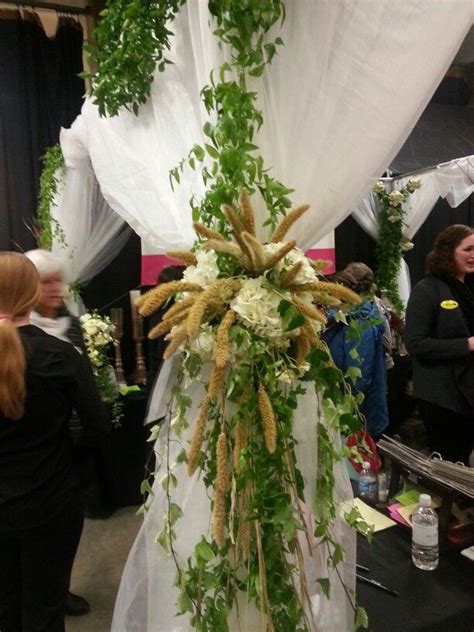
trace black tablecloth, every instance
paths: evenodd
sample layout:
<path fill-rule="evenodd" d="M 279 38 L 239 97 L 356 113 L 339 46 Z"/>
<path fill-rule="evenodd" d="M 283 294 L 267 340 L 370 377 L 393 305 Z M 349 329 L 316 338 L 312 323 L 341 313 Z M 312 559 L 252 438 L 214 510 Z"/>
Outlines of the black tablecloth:
<path fill-rule="evenodd" d="M 111 432 L 93 448 L 90 460 L 92 467 L 85 495 L 86 503 L 86 515 L 93 518 L 106 518 L 116 509 L 124 506 L 141 504 L 143 500 L 140 491 L 140 483 L 144 479 L 145 465 L 149 455 L 153 448 L 153 444 L 147 441 L 150 429 L 143 427 L 148 394 L 144 391 L 130 393 L 122 398 L 123 406 L 123 416 L 119 427 L 112 427 Z"/>
<path fill-rule="evenodd" d="M 366 608 L 369 618 L 369 631 L 377 632 L 474 632 L 474 563 L 461 555 L 459 549 L 450 548 L 447 544 L 441 547 L 439 565 L 435 571 L 423 571 L 415 567 L 411 560 L 411 530 L 396 526 L 374 534 L 371 545 L 362 536 L 358 537 L 358 563 L 370 567 L 370 573 L 357 572 L 380 582 L 386 586 L 399 592 L 399 597 L 391 596 L 374 587 L 357 582 L 357 596 L 359 604 Z"/>

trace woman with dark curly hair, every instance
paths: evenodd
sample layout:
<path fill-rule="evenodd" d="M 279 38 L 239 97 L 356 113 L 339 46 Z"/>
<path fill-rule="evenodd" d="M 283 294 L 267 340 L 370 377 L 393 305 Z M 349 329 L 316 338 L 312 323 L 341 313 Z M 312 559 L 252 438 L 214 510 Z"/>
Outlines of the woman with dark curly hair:
<path fill-rule="evenodd" d="M 425 424 L 430 448 L 449 461 L 460 461 L 467 464 L 474 441 L 474 229 L 464 225 L 451 225 L 441 232 L 427 258 L 427 276 L 414 287 L 407 306 L 405 335 L 407 350 L 413 358 L 414 394 L 418 401 L 419 410 Z"/>

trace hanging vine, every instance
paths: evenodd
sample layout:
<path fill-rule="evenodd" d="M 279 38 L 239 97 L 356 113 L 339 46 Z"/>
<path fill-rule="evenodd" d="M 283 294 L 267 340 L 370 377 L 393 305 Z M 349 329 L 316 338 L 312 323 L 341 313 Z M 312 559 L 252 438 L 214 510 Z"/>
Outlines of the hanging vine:
<path fill-rule="evenodd" d="M 84 46 L 93 72 L 84 72 L 80 75 L 91 82 L 90 92 L 101 116 L 115 116 L 122 106 L 138 114 L 140 106 L 145 103 L 150 93 L 155 70 L 163 71 L 170 60 L 165 56 L 170 47 L 170 37 L 172 33 L 167 26 L 177 13 L 186 0 L 149 0 L 145 3 L 141 0 L 108 0 L 106 7 L 100 14 L 100 19 L 93 33 L 93 43 Z"/>
<path fill-rule="evenodd" d="M 184 351 L 182 370 L 175 385 L 170 413 L 159 440 L 164 455 L 158 465 L 167 508 L 156 540 L 172 557 L 176 566 L 177 614 L 188 613 L 191 625 L 200 632 L 229 631 L 228 619 L 242 593 L 261 612 L 263 629 L 275 632 L 306 632 L 315 629 L 303 558 L 303 542 L 328 549 L 328 568 L 318 568 L 320 592 L 330 598 L 331 585 L 328 575 L 345 557 L 332 527 L 342 509 L 334 499 L 334 467 L 349 451 L 334 448 L 339 434 L 352 432 L 360 427 L 356 403 L 320 337 L 326 318 L 321 308 L 353 304 L 359 298 L 341 286 L 320 281 L 321 264 L 312 264 L 285 234 L 308 208 L 306 204 L 290 210 L 292 190 L 270 176 L 254 139 L 264 120 L 251 82 L 262 75 L 283 43 L 281 37 L 269 38 L 269 29 L 285 16 L 283 0 L 209 0 L 208 7 L 217 24 L 214 33 L 231 58 L 213 73 L 200 94 L 209 117 L 202 130 L 207 142 L 193 146 L 187 157 L 169 173 L 172 186 L 179 184 L 184 168 L 200 169 L 207 190 L 202 200 L 190 200 L 198 239 L 192 251 L 168 253 L 187 265 L 183 280 L 162 285 L 140 299 L 140 313 L 146 317 L 173 295 L 177 299 L 150 336 L 167 335 L 169 343 L 165 357 Z M 178 11 L 183 1 L 142 3 L 114 0 L 109 3 L 96 35 L 97 49 L 92 52 L 99 69 L 92 76 L 92 90 L 101 114 L 115 114 L 122 105 L 136 112 L 149 95 L 156 65 L 163 71 L 168 60 L 164 56 L 171 33 L 165 25 Z M 182 467 L 192 476 L 200 476 L 210 498 L 211 533 L 202 535 L 188 559 L 180 559 L 176 531 L 184 512 L 174 498 Z M 320 401 L 312 430 L 318 433 L 317 497 L 306 497 L 303 478 L 296 456 L 298 445 L 294 437 L 295 412 L 300 397 L 313 391 Z M 256 236 L 256 222 L 249 196 L 258 191 L 268 208 L 269 243 L 261 243 Z M 189 414 L 192 401 L 183 384 L 195 381 L 205 385 L 197 416 Z M 367 535 L 371 530 L 354 508 L 344 514 L 348 523 Z M 367 626 L 366 612 L 355 604 L 355 596 L 346 588 L 347 596 L 354 609 L 356 626 Z M 141 491 L 151 493 L 151 485 L 145 480 Z M 310 512 L 311 521 L 304 515 L 303 506 Z"/>
<path fill-rule="evenodd" d="M 377 262 L 376 277 L 379 288 L 386 291 L 387 295 L 398 315 L 402 315 L 404 311 L 404 306 L 398 291 L 398 275 L 400 271 L 402 254 L 413 247 L 413 243 L 403 234 L 406 226 L 405 217 L 406 212 L 404 206 L 411 194 L 421 186 L 421 180 L 417 178 L 410 178 L 405 186 L 398 190 L 387 191 L 385 185 L 382 181 L 378 181 L 374 188 L 374 192 L 379 202 L 380 207 L 379 220 L 379 231 L 377 241 Z"/>
<path fill-rule="evenodd" d="M 215 226 L 218 231 L 228 234 L 229 225 L 221 209 L 222 204 L 236 203 L 239 190 L 244 186 L 251 194 L 258 190 L 265 201 L 269 216 L 265 224 L 273 228 L 278 220 L 278 215 L 284 214 L 291 205 L 289 195 L 293 190 L 285 186 L 270 175 L 255 143 L 255 137 L 263 122 L 262 112 L 256 108 L 257 93 L 248 88 L 249 79 L 261 76 L 283 42 L 279 36 L 269 41 L 264 37 L 274 24 L 285 19 L 285 10 L 283 0 L 210 0 L 209 9 L 218 24 L 214 33 L 224 47 L 229 49 L 232 61 L 223 63 L 218 71 L 211 73 L 210 83 L 201 90 L 201 98 L 209 115 L 215 122 L 206 122 L 203 128 L 203 134 L 207 141 L 204 145 L 194 145 L 186 159 L 170 172 L 171 183 L 178 182 L 186 164 L 195 169 L 197 163 L 204 163 L 202 177 L 207 190 L 202 200 L 191 199 L 193 218 Z"/>
<path fill-rule="evenodd" d="M 37 213 L 37 233 L 38 245 L 45 250 L 51 250 L 54 238 L 61 244 L 66 245 L 66 240 L 65 233 L 57 220 L 52 217 L 51 210 L 56 195 L 58 191 L 58 187 L 65 172 L 65 168 L 64 159 L 59 144 L 48 148 L 42 158 L 43 167 L 40 179 L 38 204 Z"/>

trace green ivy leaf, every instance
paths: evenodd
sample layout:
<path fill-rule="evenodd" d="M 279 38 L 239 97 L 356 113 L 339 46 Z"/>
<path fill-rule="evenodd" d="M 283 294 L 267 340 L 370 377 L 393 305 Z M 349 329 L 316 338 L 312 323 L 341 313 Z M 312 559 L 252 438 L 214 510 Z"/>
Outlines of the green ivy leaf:
<path fill-rule="evenodd" d="M 317 581 L 321 586 L 323 594 L 329 599 L 330 597 L 330 580 L 327 578 L 318 578 Z"/>
<path fill-rule="evenodd" d="M 367 629 L 369 624 L 367 613 L 363 607 L 358 606 L 355 611 L 354 622 L 355 628 L 356 630 L 362 627 L 362 628 Z"/>

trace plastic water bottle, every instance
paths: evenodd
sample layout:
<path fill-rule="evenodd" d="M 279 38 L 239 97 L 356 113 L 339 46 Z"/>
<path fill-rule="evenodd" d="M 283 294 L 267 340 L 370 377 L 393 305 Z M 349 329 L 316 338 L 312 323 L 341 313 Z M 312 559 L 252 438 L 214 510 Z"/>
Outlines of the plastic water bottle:
<path fill-rule="evenodd" d="M 362 465 L 362 469 L 359 474 L 358 481 L 358 490 L 360 498 L 374 502 L 376 502 L 377 498 L 377 489 L 376 476 L 372 471 L 370 467 L 370 462 L 364 461 Z"/>
<path fill-rule="evenodd" d="M 420 494 L 419 499 L 419 505 L 412 514 L 412 561 L 417 568 L 424 570 L 433 570 L 437 568 L 439 557 L 438 526 L 438 516 L 431 506 L 431 496 L 427 494 Z"/>

